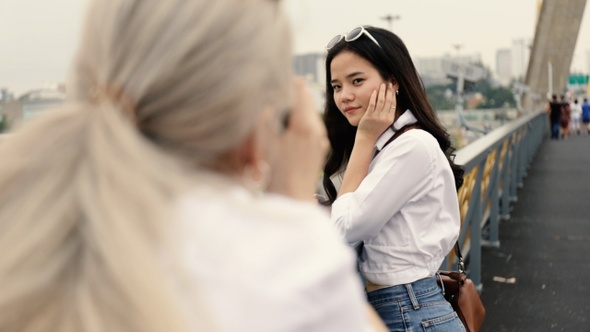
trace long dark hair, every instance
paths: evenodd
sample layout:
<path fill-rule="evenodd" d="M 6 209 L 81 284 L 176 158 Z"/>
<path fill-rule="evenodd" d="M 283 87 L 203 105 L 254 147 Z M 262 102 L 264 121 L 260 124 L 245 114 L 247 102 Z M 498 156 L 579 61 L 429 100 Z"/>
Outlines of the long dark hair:
<path fill-rule="evenodd" d="M 378 42 L 380 47 L 374 43 L 371 39 L 364 35 L 352 42 L 347 42 L 343 39 L 327 52 L 326 64 L 326 98 L 324 120 L 327 129 L 331 150 L 324 168 L 323 185 L 329 199 L 329 203 L 333 203 L 337 195 L 331 176 L 342 170 L 347 164 L 353 147 L 357 128 L 351 125 L 338 109 L 333 98 L 333 89 L 331 83 L 331 64 L 334 57 L 344 51 L 352 52 L 370 62 L 377 70 L 384 80 L 399 83 L 399 94 L 397 98 L 397 110 L 403 110 L 410 109 L 417 119 L 421 128 L 435 137 L 446 156 L 454 174 L 457 191 L 463 182 L 464 168 L 454 163 L 454 149 L 451 144 L 450 136 L 440 123 L 427 98 L 424 87 L 412 61 L 409 52 L 400 38 L 388 30 L 372 27 L 364 27 Z"/>

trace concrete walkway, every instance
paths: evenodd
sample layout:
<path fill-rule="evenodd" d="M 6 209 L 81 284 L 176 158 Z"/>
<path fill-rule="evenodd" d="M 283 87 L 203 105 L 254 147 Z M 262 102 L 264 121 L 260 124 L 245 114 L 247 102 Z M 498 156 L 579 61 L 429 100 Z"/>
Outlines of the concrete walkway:
<path fill-rule="evenodd" d="M 500 224 L 500 248 L 484 248 L 482 254 L 482 275 L 483 289 L 482 298 L 487 311 L 482 331 L 590 331 L 590 136 L 579 136 L 575 135 L 566 140 L 554 141 L 547 139 L 541 145 L 524 182 L 524 187 L 518 191 L 518 201 L 512 205 L 511 219 Z"/>

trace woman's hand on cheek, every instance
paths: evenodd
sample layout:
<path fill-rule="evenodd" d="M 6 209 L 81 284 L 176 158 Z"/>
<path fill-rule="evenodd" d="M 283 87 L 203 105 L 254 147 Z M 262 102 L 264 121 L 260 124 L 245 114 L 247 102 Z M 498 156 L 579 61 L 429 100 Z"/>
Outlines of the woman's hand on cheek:
<path fill-rule="evenodd" d="M 295 102 L 294 107 L 290 115 L 289 124 L 284 134 L 279 137 L 279 153 L 272 167 L 272 176 L 269 191 L 283 194 L 298 199 L 313 201 L 317 183 L 329 146 L 325 127 L 314 104 L 313 98 L 303 79 L 295 79 L 294 85 L 295 93 Z"/>
<path fill-rule="evenodd" d="M 369 104 L 365 113 L 361 119 L 358 126 L 357 136 L 360 135 L 364 138 L 375 142 L 381 134 L 389 127 L 392 125 L 395 117 L 396 103 L 395 92 L 391 83 L 388 84 L 381 84 L 379 91 L 374 91 L 370 99 Z"/>
<path fill-rule="evenodd" d="M 367 109 L 360 121 L 358 126 L 354 145 L 342 181 L 338 194 L 339 197 L 344 194 L 356 191 L 369 171 L 369 167 L 373 154 L 373 150 L 375 143 L 381 134 L 393 123 L 395 115 L 395 93 L 391 84 L 389 85 L 382 84 L 378 92 L 374 91 L 371 96 Z"/>

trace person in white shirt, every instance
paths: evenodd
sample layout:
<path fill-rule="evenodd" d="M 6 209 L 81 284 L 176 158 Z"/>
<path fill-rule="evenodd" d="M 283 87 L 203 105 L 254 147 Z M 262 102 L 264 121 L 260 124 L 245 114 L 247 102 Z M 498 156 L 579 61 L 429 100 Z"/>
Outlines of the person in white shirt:
<path fill-rule="evenodd" d="M 331 217 L 347 242 L 358 249 L 360 273 L 365 281 L 368 299 L 391 331 L 416 331 L 426 327 L 429 331 L 462 331 L 464 327 L 436 284 L 436 273 L 459 236 L 460 220 L 457 191 L 462 183 L 463 168 L 453 162 L 450 138 L 433 111 L 407 49 L 398 36 L 384 29 L 359 26 L 345 35 L 336 36 L 327 46 L 326 70 L 327 78 L 326 93 L 327 99 L 324 117 L 331 146 L 329 157 L 325 165 L 323 182 L 331 210 Z M 339 189 L 334 185 L 335 177 L 342 177 Z"/>
<path fill-rule="evenodd" d="M 301 332 L 382 331 L 385 327 L 368 304 L 356 274 L 354 252 L 343 241 L 330 222 L 328 213 L 313 201 L 317 178 L 329 147 L 325 130 L 305 83 L 292 77 L 289 22 L 276 0 L 92 0 L 90 4 L 65 103 L 12 131 L 0 144 L 0 273 L 0 331 L 23 332 L 87 332 L 102 331 L 183 332 L 194 331 Z"/>
<path fill-rule="evenodd" d="M 570 132 L 576 132 L 578 136 L 581 132 L 580 128 L 581 128 L 582 111 L 582 107 L 579 103 L 577 98 L 575 98 L 573 102 L 573 103 L 570 104 L 571 113 Z"/>

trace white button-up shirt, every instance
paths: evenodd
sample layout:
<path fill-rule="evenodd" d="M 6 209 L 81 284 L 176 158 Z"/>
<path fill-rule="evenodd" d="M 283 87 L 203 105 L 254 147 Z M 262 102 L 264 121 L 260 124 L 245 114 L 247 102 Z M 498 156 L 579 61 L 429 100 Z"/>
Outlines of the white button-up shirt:
<path fill-rule="evenodd" d="M 409 109 L 377 141 L 375 148 L 380 151 L 371 162 L 368 175 L 364 178 L 357 190 L 340 196 L 333 204 L 331 217 L 349 244 L 354 246 L 364 241 L 364 251 L 361 258 L 360 270 L 364 277 L 374 284 L 390 286 L 409 283 L 433 275 L 439 268 L 445 257 L 454 245 L 458 237 L 460 225 L 460 215 L 454 177 L 450 166 L 436 139 L 426 131 L 419 129 L 408 130 L 388 145 L 383 145 L 404 125 L 418 122 Z"/>
<path fill-rule="evenodd" d="M 179 280 L 178 273 L 170 277 L 177 279 L 179 297 L 186 299 L 186 317 L 194 317 L 194 298 L 200 298 L 205 304 L 219 331 L 292 332 L 373 331 L 366 313 L 364 294 L 356 272 L 354 253 L 341 239 L 331 223 L 327 211 L 313 203 L 301 202 L 270 194 L 257 196 L 242 188 L 231 184 L 225 186 L 213 183 L 213 185 L 202 184 L 181 200 L 175 240 L 183 255 L 181 268 L 189 273 Z"/>

